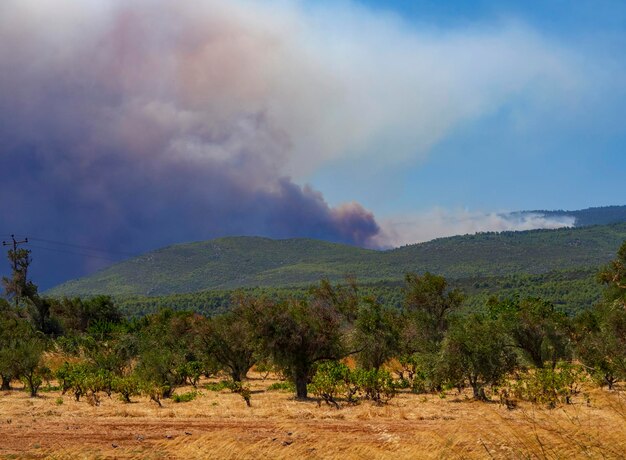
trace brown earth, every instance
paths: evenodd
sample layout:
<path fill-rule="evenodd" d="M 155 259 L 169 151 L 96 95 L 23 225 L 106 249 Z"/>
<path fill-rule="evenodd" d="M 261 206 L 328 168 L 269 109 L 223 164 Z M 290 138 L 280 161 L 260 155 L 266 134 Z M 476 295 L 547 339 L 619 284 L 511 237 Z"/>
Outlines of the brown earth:
<path fill-rule="evenodd" d="M 296 402 L 290 393 L 265 391 L 274 381 L 255 376 L 250 382 L 252 389 L 252 407 L 247 408 L 241 397 L 228 391 L 218 392 L 200 389 L 202 394 L 191 402 L 181 403 L 165 400 L 162 408 L 139 396 L 131 405 L 105 396 L 99 406 L 92 406 L 85 400 L 76 403 L 70 395 L 61 396 L 58 391 L 42 392 L 40 397 L 31 399 L 24 391 L 15 390 L 0 394 L 0 458 L 42 458 L 65 459 L 81 458 L 218 459 L 331 458 L 337 459 L 418 458 L 434 459 L 463 458 L 626 458 L 626 403 L 623 393 L 596 390 L 575 400 L 573 404 L 550 410 L 525 403 L 511 411 L 500 405 L 475 402 L 465 394 L 427 395 L 400 394 L 387 405 L 379 406 L 366 402 L 356 406 L 345 405 L 339 410 L 314 401 Z M 177 390 L 180 394 L 194 389 L 190 387 Z"/>

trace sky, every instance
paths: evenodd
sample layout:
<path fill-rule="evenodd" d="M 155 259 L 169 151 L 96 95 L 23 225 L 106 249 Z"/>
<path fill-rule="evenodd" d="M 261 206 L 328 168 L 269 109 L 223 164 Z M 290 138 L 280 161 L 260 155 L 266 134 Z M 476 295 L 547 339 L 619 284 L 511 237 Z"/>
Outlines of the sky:
<path fill-rule="evenodd" d="M 581 208 L 625 203 L 626 139 L 626 2 L 605 0 L 475 1 L 198 0 L 190 3 L 171 0 L 5 0 L 0 3 L 0 239 L 30 237 L 34 279 L 43 288 L 101 269 L 114 261 L 166 245 L 232 235 L 257 235 L 277 238 L 310 237 L 374 248 L 387 248 L 455 234 L 557 227 L 573 223 L 536 214 L 512 218 L 508 211 Z"/>

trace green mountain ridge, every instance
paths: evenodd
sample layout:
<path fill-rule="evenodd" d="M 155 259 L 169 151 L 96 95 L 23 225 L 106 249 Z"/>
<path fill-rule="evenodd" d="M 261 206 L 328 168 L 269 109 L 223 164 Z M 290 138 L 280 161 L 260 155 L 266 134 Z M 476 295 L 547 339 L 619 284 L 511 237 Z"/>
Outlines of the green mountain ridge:
<path fill-rule="evenodd" d="M 546 273 L 564 270 L 595 269 L 611 260 L 626 237 L 626 223 L 608 225 L 516 232 L 484 233 L 444 238 L 385 251 L 370 250 L 341 244 L 309 239 L 292 239 L 276 240 L 258 237 L 230 237 L 192 243 L 178 244 L 150 252 L 114 265 L 90 276 L 64 283 L 45 293 L 54 296 L 86 296 L 100 294 L 119 296 L 157 296 L 205 291 L 257 287 L 279 287 L 302 286 L 317 282 L 322 276 L 334 281 L 343 279 L 347 275 L 356 276 L 361 283 L 371 283 L 387 280 L 401 280 L 406 272 L 433 272 L 453 279 Z"/>

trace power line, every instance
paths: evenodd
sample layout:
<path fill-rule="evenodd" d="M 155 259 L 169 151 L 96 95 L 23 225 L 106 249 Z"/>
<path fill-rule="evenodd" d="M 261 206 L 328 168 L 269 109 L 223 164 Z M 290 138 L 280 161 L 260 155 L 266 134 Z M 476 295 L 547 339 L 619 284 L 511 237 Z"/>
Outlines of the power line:
<path fill-rule="evenodd" d="M 137 255 L 132 253 L 119 251 L 115 251 L 94 247 L 92 246 L 78 245 L 70 243 L 46 239 L 34 237 L 30 237 L 31 240 L 56 245 L 65 246 L 71 248 L 81 249 L 91 251 L 115 255 L 120 255 L 127 256 L 131 257 Z"/>
<path fill-rule="evenodd" d="M 103 255 L 84 253 L 86 252 L 73 251 L 69 249 L 55 248 L 48 247 L 35 245 L 30 244 L 30 247 L 40 249 L 61 253 L 65 254 L 76 255 L 86 257 L 99 259 L 111 261 L 117 261 L 119 260 L 112 257 L 108 257 Z"/>

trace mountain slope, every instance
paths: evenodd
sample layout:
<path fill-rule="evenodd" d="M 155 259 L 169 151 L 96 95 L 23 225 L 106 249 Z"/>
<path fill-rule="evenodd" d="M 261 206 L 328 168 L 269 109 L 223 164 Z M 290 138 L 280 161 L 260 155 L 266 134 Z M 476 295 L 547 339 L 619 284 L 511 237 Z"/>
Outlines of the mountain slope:
<path fill-rule="evenodd" d="M 546 217 L 561 218 L 570 217 L 574 219 L 574 225 L 577 227 L 596 225 L 603 225 L 626 222 L 626 206 L 605 206 L 601 207 L 596 207 L 573 211 L 553 210 L 524 211 L 519 213 L 512 213 L 521 215 L 528 214 L 539 214 Z"/>
<path fill-rule="evenodd" d="M 120 263 L 87 277 L 65 283 L 47 292 L 50 295 L 92 295 L 101 293 L 113 295 L 161 295 L 215 289 L 261 286 L 277 287 L 309 284 L 317 281 L 323 276 L 335 281 L 349 274 L 354 275 L 362 282 L 401 279 L 407 271 L 429 271 L 453 278 L 465 278 L 479 276 L 500 276 L 510 274 L 538 274 L 558 270 L 597 267 L 612 259 L 620 245 L 626 238 L 626 223 L 600 226 L 519 232 L 487 233 L 446 238 L 386 251 L 377 251 L 308 239 L 273 240 L 255 237 L 234 237 L 170 246 Z"/>

